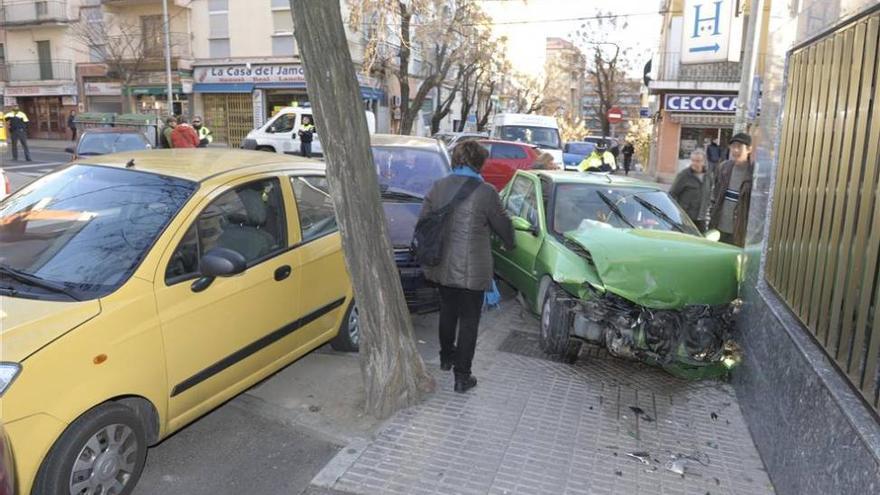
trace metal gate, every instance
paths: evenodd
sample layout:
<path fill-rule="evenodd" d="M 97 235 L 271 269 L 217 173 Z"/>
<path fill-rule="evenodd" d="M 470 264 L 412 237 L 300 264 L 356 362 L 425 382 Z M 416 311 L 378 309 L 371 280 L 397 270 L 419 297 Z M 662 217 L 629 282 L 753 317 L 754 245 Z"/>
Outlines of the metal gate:
<path fill-rule="evenodd" d="M 766 269 L 767 280 L 872 407 L 880 412 L 878 395 L 880 347 L 880 318 L 875 314 L 880 305 L 880 285 L 878 281 L 880 252 L 880 106 L 880 11 L 853 23 L 793 52 L 790 56 L 787 89 Z"/>
<path fill-rule="evenodd" d="M 230 94 L 207 94 L 203 95 L 206 122 L 213 134 L 215 142 L 226 143 L 228 147 L 238 148 L 245 137 L 253 128 L 253 106 L 251 95 L 247 93 L 234 93 Z"/>

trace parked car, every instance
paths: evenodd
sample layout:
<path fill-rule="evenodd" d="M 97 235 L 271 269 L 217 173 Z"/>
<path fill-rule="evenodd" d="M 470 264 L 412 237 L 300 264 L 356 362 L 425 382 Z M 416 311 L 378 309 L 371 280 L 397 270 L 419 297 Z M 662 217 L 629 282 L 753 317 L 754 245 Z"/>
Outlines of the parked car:
<path fill-rule="evenodd" d="M 478 143 L 489 151 L 489 156 L 483 166 L 481 173 L 486 182 L 490 183 L 496 190 L 501 191 L 507 184 L 517 170 L 526 169 L 531 169 L 540 152 L 536 146 L 514 142 L 495 140 L 479 140 Z"/>
<path fill-rule="evenodd" d="M 11 186 L 11 182 L 9 177 L 4 170 L 0 167 L 0 201 L 7 196 L 12 193 Z"/>
<path fill-rule="evenodd" d="M 0 495 L 15 495 L 15 486 L 14 461 L 11 448 L 5 429 L 0 422 Z"/>
<path fill-rule="evenodd" d="M 0 419 L 5 425 L 15 454 L 17 483 L 22 494 L 91 493 L 130 493 L 143 469 L 147 448 L 327 341 L 340 350 L 358 349 L 357 315 L 322 163 L 258 152 L 207 149 L 142 151 L 84 158 L 39 179 L 0 202 L 0 306 L 3 310 Z"/>
<path fill-rule="evenodd" d="M 554 163 L 559 165 L 563 164 L 562 146 L 557 119 L 555 117 L 530 114 L 502 113 L 494 116 L 491 138 L 500 140 L 521 142 L 534 145 L 554 156 Z"/>
<path fill-rule="evenodd" d="M 115 127 L 107 127 L 105 128 L 94 128 L 86 129 L 80 136 L 75 147 L 69 147 L 64 150 L 73 155 L 72 160 L 82 157 L 151 149 L 149 142 L 142 132 L 135 129 Z"/>
<path fill-rule="evenodd" d="M 312 107 L 283 107 L 261 126 L 249 132 L 241 144 L 241 149 L 276 152 L 282 154 L 300 154 L 300 140 L 298 132 L 302 124 L 303 117 L 310 117 L 314 123 Z M 370 111 L 364 111 L 369 133 L 375 133 L 376 123 L 375 114 Z M 323 151 L 319 136 L 317 132 L 313 135 L 312 154 L 322 155 Z"/>
<path fill-rule="evenodd" d="M 563 161 L 565 170 L 577 170 L 578 165 L 588 156 L 592 153 L 596 143 L 589 141 L 582 141 L 578 142 L 569 142 L 564 145 L 563 150 Z"/>
<path fill-rule="evenodd" d="M 515 227 L 516 249 L 504 252 L 496 242 L 493 246 L 496 273 L 521 293 L 529 308 L 540 316 L 540 345 L 547 353 L 569 362 L 576 360 L 583 341 L 606 347 L 610 354 L 661 366 L 671 373 L 681 377 L 694 378 L 720 376 L 739 362 L 740 352 L 732 337 L 733 315 L 739 307 L 738 288 L 743 250 L 704 238 L 682 209 L 657 185 L 601 174 L 580 174 L 519 171 L 501 196 Z"/>
<path fill-rule="evenodd" d="M 410 309 L 417 312 L 435 309 L 438 303 L 438 291 L 426 282 L 421 268 L 411 250 L 411 246 L 415 228 L 425 196 L 435 181 L 448 175 L 451 170 L 449 156 L 439 140 L 428 138 L 408 136 L 375 134 L 371 140 L 372 150 L 379 181 L 381 197 L 396 262 L 400 272 L 402 286 Z"/>
<path fill-rule="evenodd" d="M 459 143 L 469 141 L 488 138 L 488 133 L 482 132 L 450 132 L 440 132 L 434 135 L 433 138 L 441 140 L 444 144 L 449 152 Z"/>

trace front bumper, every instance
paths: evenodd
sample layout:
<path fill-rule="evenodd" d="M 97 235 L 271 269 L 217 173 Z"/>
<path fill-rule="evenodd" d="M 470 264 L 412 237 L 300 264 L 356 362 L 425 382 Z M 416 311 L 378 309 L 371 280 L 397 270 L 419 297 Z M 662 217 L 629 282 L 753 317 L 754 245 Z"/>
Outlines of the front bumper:
<path fill-rule="evenodd" d="M 436 310 L 439 306 L 439 290 L 425 278 L 422 268 L 408 249 L 396 249 L 394 255 L 400 276 L 402 289 L 409 309 L 414 312 L 426 312 Z"/>
<path fill-rule="evenodd" d="M 12 449 L 12 455 L 15 468 L 15 476 L 18 487 L 18 493 L 24 495 L 30 494 L 36 474 L 43 460 L 51 447 L 67 426 L 64 423 L 51 416 L 44 414 L 38 414 L 4 424 Z"/>

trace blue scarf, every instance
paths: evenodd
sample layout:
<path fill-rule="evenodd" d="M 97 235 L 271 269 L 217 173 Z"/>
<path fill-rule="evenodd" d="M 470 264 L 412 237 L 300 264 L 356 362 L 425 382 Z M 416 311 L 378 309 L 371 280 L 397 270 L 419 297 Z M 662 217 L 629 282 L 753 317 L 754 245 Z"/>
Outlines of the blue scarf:
<path fill-rule="evenodd" d="M 484 181 L 481 175 L 470 167 L 465 165 L 458 165 L 453 167 L 452 175 L 468 177 L 479 179 L 480 181 Z"/>

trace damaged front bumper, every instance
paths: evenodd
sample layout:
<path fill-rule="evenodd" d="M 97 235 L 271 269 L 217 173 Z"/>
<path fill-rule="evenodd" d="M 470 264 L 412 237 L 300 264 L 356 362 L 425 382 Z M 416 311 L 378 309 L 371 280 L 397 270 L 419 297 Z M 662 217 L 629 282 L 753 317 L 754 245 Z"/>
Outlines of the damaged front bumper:
<path fill-rule="evenodd" d="M 732 337 L 735 317 L 741 306 L 739 298 L 726 305 L 690 305 L 679 309 L 657 310 L 638 305 L 609 292 L 602 294 L 594 292 L 592 297 L 576 300 L 569 307 L 573 314 L 571 336 L 606 348 L 612 356 L 636 360 L 661 367 L 673 375 L 688 379 L 703 379 L 723 376 L 739 364 L 742 358 L 742 352 Z"/>

